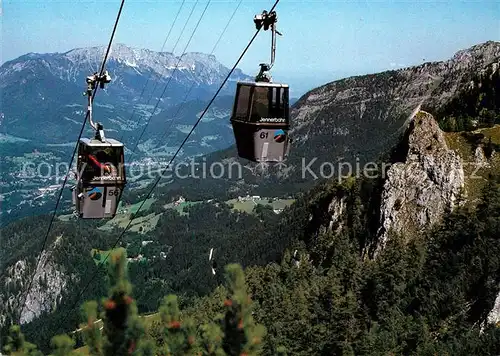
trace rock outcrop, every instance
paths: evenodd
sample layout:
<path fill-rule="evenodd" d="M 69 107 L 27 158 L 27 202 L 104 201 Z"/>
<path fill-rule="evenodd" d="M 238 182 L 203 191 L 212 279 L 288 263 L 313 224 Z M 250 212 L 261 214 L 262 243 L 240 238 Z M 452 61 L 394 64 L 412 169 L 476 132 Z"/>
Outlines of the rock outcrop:
<path fill-rule="evenodd" d="M 328 228 L 331 231 L 335 233 L 339 233 L 342 229 L 344 227 L 342 222 L 342 218 L 346 212 L 347 203 L 346 202 L 346 197 L 334 197 L 328 207 L 328 212 L 331 217 Z"/>
<path fill-rule="evenodd" d="M 29 322 L 39 316 L 44 312 L 49 312 L 55 309 L 57 305 L 61 302 L 63 294 L 67 289 L 70 277 L 66 272 L 62 270 L 60 265 L 56 264 L 50 257 L 62 238 L 62 236 L 56 240 L 51 248 L 43 252 L 36 271 L 33 276 L 34 265 L 29 264 L 27 260 L 20 260 L 11 266 L 6 271 L 6 276 L 2 282 L 3 286 L 0 295 L 1 304 L 0 305 L 0 325 L 5 324 L 7 315 L 17 319 L 21 325 Z M 26 297 L 26 291 L 30 283 L 31 278 L 33 279 L 29 293 Z"/>
<path fill-rule="evenodd" d="M 490 324 L 496 324 L 500 323 L 500 293 L 499 293 L 496 298 L 495 303 L 493 308 L 488 315 L 487 318 L 486 322 Z"/>
<path fill-rule="evenodd" d="M 39 267 L 35 273 L 30 292 L 26 298 L 25 306 L 20 316 L 20 324 L 27 323 L 39 316 L 42 312 L 51 311 L 62 301 L 62 293 L 67 289 L 67 276 L 58 267 L 54 262 L 49 261 L 49 253 L 44 251 L 40 261 Z"/>
<path fill-rule="evenodd" d="M 388 169 L 381 200 L 379 237 L 375 255 L 383 248 L 391 231 L 397 234 L 420 231 L 440 221 L 445 212 L 454 207 L 463 191 L 465 180 L 462 162 L 458 154 L 448 148 L 441 130 L 432 115 L 421 111 L 415 117 L 407 131 L 405 152 L 397 152 L 404 155 L 406 161 L 395 163 Z"/>

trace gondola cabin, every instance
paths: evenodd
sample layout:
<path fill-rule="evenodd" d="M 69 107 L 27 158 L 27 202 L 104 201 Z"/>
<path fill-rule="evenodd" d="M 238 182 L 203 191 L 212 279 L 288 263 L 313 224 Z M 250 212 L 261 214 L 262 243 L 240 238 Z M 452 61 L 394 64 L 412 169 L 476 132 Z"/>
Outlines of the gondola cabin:
<path fill-rule="evenodd" d="M 232 115 L 230 120 L 233 128 L 237 148 L 239 156 L 255 162 L 282 162 L 288 154 L 290 146 L 290 140 L 288 136 L 289 124 L 289 88 L 287 84 L 282 84 L 256 81 L 258 82 L 238 82 Z"/>
<path fill-rule="evenodd" d="M 117 209 L 126 181 L 124 162 L 124 147 L 122 143 L 113 139 L 106 139 L 105 142 L 95 139 L 84 138 L 79 140 L 77 167 L 77 183 L 73 193 L 73 200 L 78 216 L 85 219 L 112 218 L 115 216 Z"/>

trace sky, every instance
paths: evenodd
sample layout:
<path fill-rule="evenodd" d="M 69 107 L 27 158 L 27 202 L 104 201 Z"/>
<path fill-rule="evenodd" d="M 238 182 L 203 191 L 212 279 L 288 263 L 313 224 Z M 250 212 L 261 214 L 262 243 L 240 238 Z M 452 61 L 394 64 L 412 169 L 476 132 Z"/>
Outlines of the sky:
<path fill-rule="evenodd" d="M 500 0 L 464 1 L 413 1 L 293 0 L 281 0 L 276 8 L 278 16 L 277 29 L 284 35 L 277 38 L 276 60 L 272 73 L 275 81 L 288 82 L 302 91 L 347 76 L 371 73 L 433 61 L 446 60 L 459 50 L 490 40 L 500 41 Z M 1 0 L 2 29 L 1 33 L 2 63 L 29 52 L 65 52 L 74 48 L 107 45 L 121 0 L 100 0 L 94 1 L 66 0 Z M 192 9 L 193 13 L 174 53 L 181 55 L 207 3 L 208 7 L 186 51 L 210 53 L 236 7 L 240 5 L 214 53 L 218 60 L 228 67 L 232 67 L 255 32 L 253 16 L 272 7 L 275 0 L 186 0 L 164 50 L 171 52 Z M 183 0 L 126 0 L 114 42 L 157 51 L 161 48 Z M 253 75 L 258 72 L 259 63 L 270 61 L 271 31 L 261 31 L 238 66 L 247 74 Z"/>

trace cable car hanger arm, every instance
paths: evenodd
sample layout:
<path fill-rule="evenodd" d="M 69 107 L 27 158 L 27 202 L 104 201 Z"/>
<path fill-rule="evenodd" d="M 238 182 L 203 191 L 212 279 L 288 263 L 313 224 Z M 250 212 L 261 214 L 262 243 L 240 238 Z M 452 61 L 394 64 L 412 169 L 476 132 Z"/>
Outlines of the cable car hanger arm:
<path fill-rule="evenodd" d="M 106 70 L 103 75 L 99 75 L 97 72 L 91 75 L 86 78 L 87 86 L 87 91 L 83 94 L 88 96 L 88 105 L 87 109 L 89 116 L 89 120 L 90 124 L 95 131 L 96 129 L 96 139 L 101 140 L 99 141 L 105 142 L 105 139 L 103 125 L 100 123 L 94 123 L 92 118 L 93 100 L 93 91 L 95 88 L 97 83 L 99 83 L 100 89 L 104 88 L 104 85 L 111 82 L 111 77 Z"/>
<path fill-rule="evenodd" d="M 261 69 L 255 80 L 260 81 L 271 82 L 271 77 L 264 73 L 270 71 L 273 66 L 275 61 L 276 43 L 276 34 L 283 36 L 276 28 L 277 16 L 276 11 L 272 11 L 269 13 L 265 10 L 259 15 L 255 15 L 254 20 L 257 29 L 263 28 L 265 31 L 271 28 L 272 37 L 271 50 L 271 60 L 270 64 L 262 63 L 260 65 Z"/>

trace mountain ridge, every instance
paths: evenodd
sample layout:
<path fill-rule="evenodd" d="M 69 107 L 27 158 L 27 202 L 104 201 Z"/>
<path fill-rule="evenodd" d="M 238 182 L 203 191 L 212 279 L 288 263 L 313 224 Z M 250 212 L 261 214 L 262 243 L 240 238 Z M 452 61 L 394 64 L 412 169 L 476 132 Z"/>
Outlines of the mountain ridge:
<path fill-rule="evenodd" d="M 214 78 L 220 78 L 219 72 L 230 71 L 222 63 L 218 62 L 216 56 L 199 52 L 186 52 L 181 57 L 169 52 L 159 52 L 147 49 L 131 47 L 124 44 L 117 44 L 112 47 L 107 60 L 107 68 L 110 73 L 117 64 L 132 68 L 137 68 L 151 72 L 162 77 L 168 77 L 172 75 L 172 71 L 177 67 L 177 71 L 188 70 L 195 71 L 197 65 L 201 65 L 203 69 L 210 68 L 216 73 L 209 73 L 208 78 L 201 76 L 199 70 L 196 74 L 203 80 L 212 79 L 208 84 L 215 84 Z M 43 65 L 50 66 L 54 64 L 47 61 L 67 60 L 75 66 L 65 76 L 59 73 L 61 79 L 76 82 L 79 78 L 80 72 L 91 74 L 99 69 L 107 47 L 101 46 L 75 48 L 64 52 L 42 53 L 31 52 L 3 63 L 0 67 L 0 76 L 9 74 L 8 67 L 14 66 L 10 70 L 16 72 L 22 69 L 19 62 L 28 61 L 42 61 Z M 228 81 L 234 81 L 249 78 L 237 67 Z"/>
<path fill-rule="evenodd" d="M 104 47 L 92 47 L 70 50 L 64 53 L 28 54 L 0 65 L 0 86 L 3 98 L 1 132 L 25 138 L 50 141 L 61 140 L 64 136 L 59 131 L 69 131 L 68 122 L 60 121 L 61 117 L 72 117 L 84 110 L 86 103 L 82 98 L 78 111 L 67 107 L 64 104 L 74 104 L 86 89 L 85 78 L 99 68 Z M 110 127 L 110 118 L 122 117 L 122 121 L 133 112 L 138 116 L 134 119 L 140 122 L 144 109 L 143 105 L 158 103 L 156 115 L 185 100 L 210 100 L 230 70 L 217 61 L 215 56 L 196 52 L 189 52 L 182 58 L 169 53 L 157 52 L 118 45 L 108 58 L 106 67 L 113 81 L 95 99 L 95 117 L 103 117 L 104 127 Z M 236 69 L 229 78 L 219 96 L 234 95 L 235 82 L 252 78 L 242 73 L 240 69 Z M 36 136 L 25 126 L 41 127 Z M 22 128 L 11 123 L 27 120 Z M 128 136 L 127 123 L 122 128 Z M 98 65 L 92 66 L 91 61 L 95 59 Z M 98 105 L 109 105 L 107 109 Z M 186 97 L 189 89 L 190 96 Z"/>

